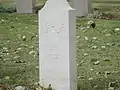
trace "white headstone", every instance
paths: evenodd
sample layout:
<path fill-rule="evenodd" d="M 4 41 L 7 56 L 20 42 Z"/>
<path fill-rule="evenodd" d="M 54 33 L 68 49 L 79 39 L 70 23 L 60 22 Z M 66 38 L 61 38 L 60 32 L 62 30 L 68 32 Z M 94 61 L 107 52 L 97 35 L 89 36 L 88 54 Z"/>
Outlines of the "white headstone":
<path fill-rule="evenodd" d="M 77 9 L 76 10 L 77 16 L 86 16 L 91 12 L 92 8 L 92 1 L 90 0 L 72 0 L 72 4 L 73 8 Z"/>
<path fill-rule="evenodd" d="M 34 13 L 35 11 L 34 6 L 35 8 L 36 0 L 16 0 L 16 4 L 17 12 L 20 13 Z"/>
<path fill-rule="evenodd" d="M 71 8 L 68 4 L 66 0 L 48 0 L 45 5 L 41 11 L 39 11 L 39 54 L 40 52 L 39 59 L 40 60 L 39 62 L 40 68 L 39 66 L 40 72 L 40 84 L 44 87 L 48 87 L 49 84 L 51 84 L 52 88 L 55 90 L 76 90 L 76 21 L 75 10 Z"/>

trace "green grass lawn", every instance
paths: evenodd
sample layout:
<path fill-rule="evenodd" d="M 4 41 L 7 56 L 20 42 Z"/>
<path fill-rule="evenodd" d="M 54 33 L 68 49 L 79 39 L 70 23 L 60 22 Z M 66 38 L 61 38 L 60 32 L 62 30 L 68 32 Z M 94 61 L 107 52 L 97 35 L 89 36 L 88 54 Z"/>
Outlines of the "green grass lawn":
<path fill-rule="evenodd" d="M 37 16 L 35 15 L 10 14 L 1 14 L 0 12 L 0 72 L 0 83 L 7 83 L 12 85 L 19 84 L 33 84 L 38 81 L 38 67 L 37 69 L 38 64 L 38 60 L 37 53 L 36 51 L 38 47 L 37 40 L 37 34 L 38 30 L 37 25 Z M 8 80 L 6 80 L 5 77 L 8 76 L 11 78 Z M 23 38 L 26 37 L 25 39 Z M 33 37 L 35 38 L 32 38 Z"/>
<path fill-rule="evenodd" d="M 120 21 L 108 20 L 95 20 L 97 27 L 94 29 L 89 29 L 81 30 L 77 29 L 77 53 L 78 71 L 78 82 L 80 86 L 80 90 L 108 90 L 108 85 L 112 82 L 117 82 L 117 86 L 115 87 L 119 86 L 120 82 L 120 61 L 120 38 L 120 31 L 116 31 L 115 28 L 120 28 L 119 23 L 120 25 Z M 82 21 L 78 21 L 78 25 L 83 24 L 81 25 L 86 25 L 88 20 L 80 20 Z M 119 90 L 120 88 L 119 89 L 116 90 Z M 81 37 L 78 37 L 79 36 Z M 86 39 L 87 38 L 89 39 Z"/>
<path fill-rule="evenodd" d="M 108 85 L 112 85 L 115 89 L 116 90 L 120 90 L 120 38 L 120 31 L 119 29 L 115 30 L 115 28 L 120 28 L 120 21 L 116 20 L 91 19 L 95 21 L 97 26 L 93 29 L 94 28 L 86 28 L 87 24 L 90 19 L 87 19 L 77 18 L 77 34 L 76 38 L 77 46 L 77 68 L 78 74 L 77 72 L 78 78 L 78 90 L 110 90 Z M 38 17 L 37 15 L 29 14 L 18 14 L 14 13 L 10 14 L 6 13 L 0 13 L 0 83 L 5 84 L 9 86 L 23 85 L 32 85 L 37 82 L 38 82 L 38 51 L 37 53 L 38 45 Z M 116 8 L 119 8 L 119 1 L 117 0 L 104 0 L 98 1 L 100 0 L 94 0 L 93 3 L 93 7 L 95 8 L 99 8 L 101 12 L 118 13 L 119 15 L 119 12 L 115 12 Z M 113 4 L 110 2 L 114 2 L 114 7 L 110 6 Z M 85 27 L 84 31 L 82 28 Z M 45 1 L 41 2 L 41 4 Z M 108 2 L 110 3 L 105 3 Z"/>

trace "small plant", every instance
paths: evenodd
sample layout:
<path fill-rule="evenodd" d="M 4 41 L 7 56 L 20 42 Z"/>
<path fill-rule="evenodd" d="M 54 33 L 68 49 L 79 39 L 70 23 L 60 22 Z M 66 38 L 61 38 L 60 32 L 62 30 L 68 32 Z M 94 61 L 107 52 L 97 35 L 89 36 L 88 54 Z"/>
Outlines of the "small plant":
<path fill-rule="evenodd" d="M 5 13 L 12 13 L 16 12 L 16 7 L 14 6 L 7 8 L 2 5 L 0 5 L 0 12 Z"/>
<path fill-rule="evenodd" d="M 0 7 L 0 12 L 5 12 L 6 8 L 1 4 Z"/>
<path fill-rule="evenodd" d="M 39 13 L 37 12 L 43 8 L 45 4 L 37 6 L 34 7 L 35 13 Z"/>

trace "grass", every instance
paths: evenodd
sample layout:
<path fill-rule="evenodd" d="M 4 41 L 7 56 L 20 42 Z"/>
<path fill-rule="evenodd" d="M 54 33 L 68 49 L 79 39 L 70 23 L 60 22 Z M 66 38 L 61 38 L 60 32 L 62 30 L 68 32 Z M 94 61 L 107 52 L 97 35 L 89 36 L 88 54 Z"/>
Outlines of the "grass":
<path fill-rule="evenodd" d="M 34 15 L 10 14 L 0 14 L 0 21 L 1 19 L 0 28 L 0 53 L 0 71 L 3 73 L 0 73 L 0 78 L 3 80 L 0 82 L 4 83 L 8 83 L 12 85 L 15 84 L 26 84 L 24 83 L 31 84 L 37 82 L 38 78 L 38 68 L 35 67 L 38 66 L 37 61 L 38 63 L 37 55 L 36 53 L 28 54 L 31 52 L 35 52 L 37 48 L 36 39 L 37 38 L 30 39 L 34 36 L 36 37 L 37 33 L 37 17 Z M 11 78 L 8 81 L 4 80 L 6 76 L 9 76 Z M 26 36 L 26 41 L 21 37 Z M 6 48 L 7 48 L 7 51 L 3 49 Z M 20 48 L 22 49 L 20 50 L 16 50 Z"/>
<path fill-rule="evenodd" d="M 77 18 L 77 37 L 76 35 L 77 41 L 77 68 L 78 74 L 77 72 L 78 78 L 78 90 L 109 90 L 109 83 L 110 85 L 114 83 L 113 87 L 115 87 L 115 90 L 119 90 L 120 88 L 120 56 L 120 39 L 119 41 L 120 35 L 120 31 L 115 31 L 115 28 L 120 28 L 119 23 L 120 25 L 120 21 L 116 20 L 91 19 L 94 21 L 95 21 L 97 26 L 94 29 L 92 28 L 81 30 L 82 27 L 87 27 L 87 23 L 90 19 L 87 19 Z M 38 81 L 38 57 L 37 53 L 38 43 L 38 17 L 37 15 L 29 14 L 18 14 L 14 13 L 10 14 L 6 13 L 0 13 L 0 72 L 0 83 L 6 84 L 10 86 L 23 85 L 32 85 L 36 82 Z M 104 0 L 98 1 L 100 0 L 94 0 L 93 3 L 93 7 L 95 8 L 99 8 L 101 12 L 117 13 L 115 12 L 116 8 L 119 8 L 118 0 Z M 110 6 L 113 4 L 111 2 L 114 2 L 114 7 Z M 44 1 L 40 3 L 42 4 Z M 96 65 L 94 64 L 97 63 Z"/>
<path fill-rule="evenodd" d="M 115 28 L 119 28 L 120 21 L 108 20 L 110 21 L 104 20 L 95 20 L 96 24 L 97 22 L 97 27 L 94 29 L 89 29 L 85 32 L 81 30 L 78 29 L 77 32 L 77 36 L 81 36 L 80 37 L 76 39 L 78 40 L 77 47 L 77 53 L 78 71 L 78 81 L 80 84 L 80 90 L 109 90 L 107 89 L 110 82 L 114 82 L 118 81 L 117 85 L 118 84 L 120 83 L 120 72 L 119 74 L 120 66 L 120 56 L 119 58 L 120 50 L 120 42 L 119 40 L 120 36 L 120 32 L 114 32 Z M 87 22 L 87 20 L 83 20 L 79 22 L 82 23 L 84 26 Z M 97 65 L 94 65 L 95 61 L 96 62 L 99 61 L 101 62 Z M 92 46 L 97 46 L 97 48 L 96 49 L 92 49 Z M 94 41 L 93 37 L 97 37 L 96 41 L 95 39 Z M 106 36 L 107 34 L 111 34 L 111 36 Z M 85 37 L 88 37 L 88 40 L 85 40 Z M 111 45 L 106 45 L 109 43 L 111 43 Z M 111 74 L 106 74 L 106 72 L 108 72 Z M 105 46 L 105 48 L 101 48 L 104 46 Z M 93 80 L 88 80 L 91 79 Z M 87 56 L 86 54 L 87 52 Z M 106 59 L 108 60 L 105 60 Z"/>

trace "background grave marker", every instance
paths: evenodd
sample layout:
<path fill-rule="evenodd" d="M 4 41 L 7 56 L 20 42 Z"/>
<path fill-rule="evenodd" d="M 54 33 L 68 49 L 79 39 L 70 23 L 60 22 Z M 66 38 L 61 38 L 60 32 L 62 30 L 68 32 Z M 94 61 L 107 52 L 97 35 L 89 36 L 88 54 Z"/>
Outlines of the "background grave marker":
<path fill-rule="evenodd" d="M 17 12 L 20 13 L 34 13 L 35 11 L 34 6 L 35 8 L 36 0 L 16 0 L 16 4 Z"/>
<path fill-rule="evenodd" d="M 92 9 L 91 10 L 92 6 L 92 1 L 90 0 L 72 0 L 72 7 L 76 9 L 76 12 L 77 16 L 87 16 L 88 14 L 89 13 L 90 13 Z"/>

